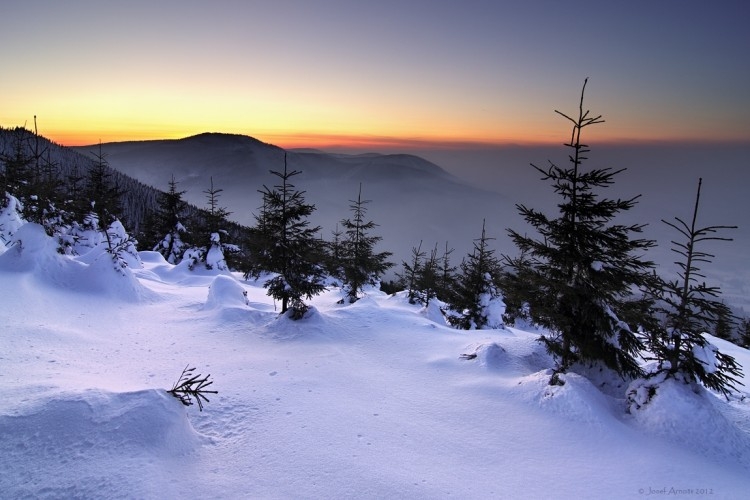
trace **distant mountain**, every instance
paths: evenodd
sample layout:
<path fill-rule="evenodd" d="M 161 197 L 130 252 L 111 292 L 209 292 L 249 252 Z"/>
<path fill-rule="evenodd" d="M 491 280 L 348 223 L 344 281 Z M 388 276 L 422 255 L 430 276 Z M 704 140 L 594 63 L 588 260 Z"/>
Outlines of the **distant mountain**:
<path fill-rule="evenodd" d="M 483 217 L 487 220 L 490 235 L 507 244 L 504 229 L 515 215 L 513 205 L 500 194 L 473 187 L 423 158 L 406 154 L 387 155 L 379 154 L 330 154 L 315 150 L 291 150 L 287 152 L 288 169 L 301 171 L 292 179 L 296 187 L 306 191 L 306 199 L 317 207 L 311 221 L 322 226 L 322 237 L 329 239 L 339 220 L 350 217 L 349 204 L 356 196 L 361 182 L 364 199 L 372 200 L 368 207 L 368 218 L 379 224 L 375 234 L 383 236 L 382 249 L 393 251 L 398 264 L 409 255 L 411 248 L 423 241 L 423 249 L 429 250 L 437 243 L 442 250 L 446 241 L 457 250 L 453 256 L 457 264 L 471 248 L 473 240 L 480 235 Z M 187 190 L 185 199 L 199 207 L 205 207 L 207 190 L 211 177 L 216 188 L 223 189 L 219 203 L 233 213 L 230 218 L 241 224 L 252 225 L 261 203 L 260 189 L 265 185 L 272 186 L 278 180 L 269 170 L 283 171 L 284 150 L 248 136 L 207 133 L 181 139 L 107 143 L 100 145 L 111 167 L 154 187 L 164 190 L 173 174 L 180 190 Z M 86 155 L 99 149 L 98 145 L 74 148 Z"/>

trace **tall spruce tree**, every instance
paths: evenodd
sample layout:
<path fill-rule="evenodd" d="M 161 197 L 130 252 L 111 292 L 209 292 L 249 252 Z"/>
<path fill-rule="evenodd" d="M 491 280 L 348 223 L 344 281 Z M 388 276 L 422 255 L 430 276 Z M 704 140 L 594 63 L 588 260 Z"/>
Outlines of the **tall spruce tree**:
<path fill-rule="evenodd" d="M 345 219 L 341 221 L 345 237 L 341 244 L 340 262 L 343 273 L 344 290 L 346 294 L 346 301 L 352 303 L 357 300 L 365 285 L 375 285 L 386 270 L 393 265 L 386 260 L 393 254 L 389 252 L 375 252 L 374 247 L 382 238 L 378 236 L 374 236 L 369 233 L 377 225 L 372 221 L 365 221 L 366 205 L 370 200 L 362 200 L 362 187 L 360 183 L 357 201 L 350 200 L 351 219 Z"/>
<path fill-rule="evenodd" d="M 275 277 L 265 283 L 269 295 L 281 302 L 281 314 L 291 310 L 290 318 L 300 320 L 308 309 L 302 298 L 309 299 L 325 290 L 323 262 L 324 254 L 322 242 L 316 236 L 321 227 L 311 227 L 308 218 L 315 210 L 315 206 L 305 202 L 304 196 L 305 192 L 297 190 L 289 180 L 302 172 L 294 170 L 290 172 L 287 167 L 287 154 L 284 153 L 284 172 L 270 170 L 270 173 L 280 179 L 280 183 L 271 188 L 264 185 L 262 192 L 264 203 L 264 232 L 270 244 L 262 256 L 262 260 L 258 264 L 267 271 L 278 273 Z"/>
<path fill-rule="evenodd" d="M 581 137 L 584 128 L 603 122 L 601 115 L 593 116 L 583 106 L 587 78 L 583 84 L 577 117 L 571 117 L 559 111 L 554 111 L 572 123 L 571 140 L 564 145 L 570 149 L 568 169 L 551 163 L 546 170 L 531 164 L 553 187 L 555 193 L 562 198 L 557 216 L 551 217 L 524 205 L 516 205 L 522 218 L 539 232 L 540 240 L 525 236 L 513 230 L 508 231 L 524 258 L 513 261 L 518 267 L 512 271 L 523 278 L 531 319 L 549 332 L 540 339 L 556 360 L 556 368 L 550 381 L 551 385 L 564 383 L 559 374 L 565 373 L 575 364 L 603 364 L 621 375 L 638 376 L 642 371 L 635 357 L 642 345 L 634 331 L 641 320 L 637 315 L 647 307 L 636 307 L 629 302 L 639 302 L 632 290 L 647 284 L 652 262 L 643 260 L 641 253 L 654 244 L 651 240 L 631 239 L 631 235 L 641 233 L 644 225 L 624 225 L 612 223 L 620 212 L 631 210 L 639 196 L 625 200 L 600 198 L 596 191 L 612 184 L 616 175 L 623 171 L 607 168 L 584 171 L 581 166 L 590 150 Z"/>
<path fill-rule="evenodd" d="M 484 219 L 481 236 L 473 242 L 473 251 L 461 262 L 460 273 L 455 282 L 449 308 L 453 313 L 446 315 L 450 324 L 459 329 L 479 329 L 498 326 L 489 324 L 488 307 L 493 300 L 500 299 L 500 292 L 497 287 L 500 271 L 500 263 L 488 243 L 495 238 L 489 238 L 486 234 Z"/>
<path fill-rule="evenodd" d="M 699 382 L 711 389 L 722 393 L 726 396 L 740 384 L 741 368 L 732 356 L 722 353 L 704 337 L 703 333 L 714 331 L 721 322 L 727 322 L 733 325 L 736 319 L 726 304 L 718 300 L 720 288 L 706 284 L 700 265 L 710 263 L 714 256 L 697 248 L 699 244 L 709 241 L 731 241 L 731 239 L 715 235 L 718 231 L 737 228 L 734 226 L 714 226 L 698 227 L 697 222 L 702 182 L 702 178 L 699 183 L 691 222 L 687 223 L 676 216 L 674 222 L 662 220 L 667 225 L 680 233 L 684 241 L 673 241 L 673 250 L 682 259 L 676 262 L 679 268 L 677 280 L 658 280 L 654 294 L 656 301 L 656 310 L 665 320 L 647 336 L 647 345 L 660 365 L 656 372 L 649 374 L 652 378 L 661 375 L 690 382 Z"/>

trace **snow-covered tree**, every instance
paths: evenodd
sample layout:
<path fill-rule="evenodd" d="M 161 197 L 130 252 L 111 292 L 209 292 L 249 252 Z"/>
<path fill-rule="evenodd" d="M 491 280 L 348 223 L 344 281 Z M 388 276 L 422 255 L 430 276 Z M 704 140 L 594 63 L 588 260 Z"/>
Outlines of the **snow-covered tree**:
<path fill-rule="evenodd" d="M 125 275 L 125 269 L 129 267 L 140 267 L 141 263 L 136 246 L 136 240 L 129 235 L 119 219 L 115 219 L 109 226 L 106 231 L 107 235 L 106 240 L 107 245 L 106 250 L 111 256 L 115 270 L 121 274 Z"/>
<path fill-rule="evenodd" d="M 596 190 L 608 187 L 622 170 L 614 171 L 610 168 L 583 170 L 582 165 L 590 148 L 582 142 L 581 134 L 585 128 L 603 122 L 600 116 L 592 116 L 583 106 L 586 80 L 581 93 L 578 115 L 574 119 L 561 112 L 555 111 L 573 124 L 571 138 L 565 145 L 570 149 L 568 169 L 551 163 L 546 170 L 531 164 L 542 176 L 543 180 L 551 182 L 555 193 L 562 199 L 558 205 L 559 213 L 552 217 L 524 205 L 517 205 L 520 215 L 540 233 L 538 240 L 509 229 L 510 235 L 525 259 L 513 261 L 521 267 L 511 270 L 525 279 L 530 316 L 534 322 L 550 331 L 540 339 L 557 361 L 551 384 L 563 383 L 559 376 L 577 363 L 603 364 L 620 374 L 634 376 L 641 375 L 641 369 L 635 357 L 642 346 L 635 332 L 640 318 L 629 316 L 642 308 L 632 306 L 629 302 L 636 300 L 633 289 L 645 285 L 653 264 L 642 259 L 641 252 L 654 245 L 652 241 L 630 237 L 642 232 L 642 225 L 623 225 L 612 222 L 618 214 L 631 209 L 636 203 L 637 197 L 625 200 L 600 198 Z"/>
<path fill-rule="evenodd" d="M 378 236 L 374 236 L 369 233 L 377 225 L 371 221 L 365 221 L 366 205 L 371 200 L 363 200 L 361 196 L 362 186 L 360 185 L 357 201 L 351 200 L 352 218 L 341 221 L 345 236 L 341 244 L 341 250 L 340 261 L 343 274 L 344 290 L 346 294 L 346 300 L 350 303 L 355 302 L 365 285 L 375 285 L 386 270 L 393 265 L 386 260 L 393 254 L 389 252 L 375 252 L 374 246 L 383 239 Z"/>
<path fill-rule="evenodd" d="M 180 262 L 183 253 L 190 243 L 190 235 L 183 223 L 186 215 L 187 203 L 182 197 L 186 192 L 177 189 L 177 182 L 172 175 L 168 191 L 157 195 L 158 207 L 150 222 L 150 232 L 156 242 L 152 250 L 160 252 L 169 263 L 176 264 Z"/>
<path fill-rule="evenodd" d="M 306 203 L 304 197 L 305 192 L 297 190 L 289 180 L 302 172 L 287 170 L 287 156 L 285 152 L 283 172 L 270 170 L 270 173 L 280 179 L 280 183 L 271 188 L 265 186 L 261 192 L 264 199 L 265 214 L 264 219 L 265 235 L 271 244 L 261 255 L 261 260 L 258 264 L 266 270 L 278 274 L 264 284 L 272 298 L 281 301 L 281 314 L 291 310 L 290 318 L 301 319 L 309 307 L 303 302 L 303 298 L 310 299 L 324 290 L 323 247 L 322 243 L 316 236 L 320 227 L 311 227 L 308 218 L 315 209 L 314 205 Z"/>
<path fill-rule="evenodd" d="M 230 235 L 226 228 L 228 224 L 227 218 L 231 213 L 226 208 L 219 206 L 219 198 L 223 189 L 215 188 L 212 177 L 210 177 L 210 187 L 205 191 L 207 202 L 207 207 L 201 214 L 201 219 L 195 234 L 195 245 L 183 253 L 183 259 L 190 259 L 190 268 L 193 269 L 197 265 L 201 264 L 207 269 L 226 270 L 230 269 L 233 263 L 231 259 L 239 254 L 240 250 L 238 246 L 227 241 Z"/>
<path fill-rule="evenodd" d="M 504 311 L 504 305 L 502 301 L 502 295 L 497 285 L 500 272 L 500 265 L 488 243 L 493 239 L 486 236 L 485 221 L 483 221 L 481 237 L 474 241 L 473 250 L 462 262 L 460 266 L 460 272 L 456 279 L 449 305 L 448 321 L 458 329 L 469 329 L 496 328 L 502 326 L 501 318 Z"/>
<path fill-rule="evenodd" d="M 21 214 L 22 210 L 22 206 L 18 199 L 6 192 L 2 195 L 2 203 L 0 203 L 0 245 L 0 249 L 13 241 L 13 236 L 20 227 L 26 223 Z"/>
<path fill-rule="evenodd" d="M 680 233 L 684 241 L 673 241 L 673 250 L 683 259 L 676 262 L 679 268 L 677 280 L 658 280 L 655 288 L 652 292 L 656 301 L 656 310 L 665 320 L 647 335 L 646 343 L 659 366 L 648 377 L 673 378 L 690 383 L 700 382 L 708 388 L 728 395 L 740 382 L 741 368 L 732 356 L 722 353 L 705 338 L 704 334 L 716 328 L 720 321 L 734 321 L 734 317 L 726 304 L 718 300 L 720 292 L 718 287 L 706 284 L 700 265 L 710 263 L 714 256 L 696 247 L 707 241 L 727 241 L 731 239 L 714 235 L 720 230 L 737 228 L 734 226 L 711 226 L 701 227 L 697 225 L 702 180 L 699 181 L 692 218 L 689 224 L 676 216 L 674 222 L 662 220 L 667 225 Z"/>

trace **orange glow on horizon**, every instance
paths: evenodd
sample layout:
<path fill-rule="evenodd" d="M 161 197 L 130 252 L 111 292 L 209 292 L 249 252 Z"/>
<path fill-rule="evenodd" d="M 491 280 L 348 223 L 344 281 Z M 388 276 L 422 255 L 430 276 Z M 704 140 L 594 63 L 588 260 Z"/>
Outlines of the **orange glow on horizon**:
<path fill-rule="evenodd" d="M 267 143 L 287 149 L 306 148 L 325 150 L 334 149 L 369 151 L 389 150 L 396 151 L 424 150 L 428 149 L 447 150 L 498 148 L 514 146 L 546 146 L 563 144 L 567 139 L 564 133 L 548 133 L 530 138 L 520 137 L 496 138 L 402 137 L 382 135 L 293 132 L 264 132 L 200 129 L 190 129 L 170 131 L 162 130 L 141 131 L 135 130 L 70 131 L 66 130 L 40 130 L 41 135 L 59 144 L 71 147 L 113 142 L 164 140 L 176 140 L 208 132 L 247 135 Z M 659 138 L 647 137 L 620 138 L 608 136 L 601 137 L 587 141 L 590 145 L 632 145 L 697 143 L 747 143 L 742 138 L 730 137 L 721 140 L 669 137 Z"/>

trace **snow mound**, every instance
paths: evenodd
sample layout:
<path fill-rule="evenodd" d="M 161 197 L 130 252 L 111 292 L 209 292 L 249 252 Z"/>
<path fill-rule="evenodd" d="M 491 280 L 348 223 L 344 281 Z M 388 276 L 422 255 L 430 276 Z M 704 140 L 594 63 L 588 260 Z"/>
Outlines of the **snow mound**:
<path fill-rule="evenodd" d="M 247 293 L 240 283 L 232 277 L 224 275 L 217 275 L 213 280 L 209 287 L 208 297 L 204 307 L 206 309 L 235 308 L 235 307 L 246 308 L 248 304 Z"/>
<path fill-rule="evenodd" d="M 214 314 L 219 323 L 247 323 L 255 325 L 262 324 L 266 322 L 275 315 L 267 305 L 251 303 L 248 298 L 246 289 L 234 277 L 225 275 L 216 275 L 211 282 L 208 289 L 208 295 L 203 307 L 204 311 L 208 311 Z"/>
<path fill-rule="evenodd" d="M 42 226 L 34 223 L 26 223 L 14 233 L 12 245 L 0 257 L 0 270 L 28 273 L 39 283 L 50 285 L 60 289 L 67 289 L 82 292 L 91 292 L 134 302 L 154 299 L 155 295 L 141 284 L 128 267 L 117 269 L 112 257 L 100 246 L 93 249 L 84 256 L 77 258 L 61 255 L 57 250 L 57 243 L 46 234 Z"/>
<path fill-rule="evenodd" d="M 446 326 L 448 324 L 439 304 L 435 300 L 431 300 L 426 307 L 422 308 L 419 312 L 420 314 L 429 320 L 440 325 Z"/>
<path fill-rule="evenodd" d="M 496 373 L 503 373 L 510 376 L 524 377 L 540 371 L 549 367 L 552 361 L 543 346 L 535 335 L 509 328 L 494 332 L 502 336 L 499 342 L 485 342 L 468 346 L 466 350 L 460 357 L 469 360 L 475 359 L 481 367 Z"/>
<path fill-rule="evenodd" d="M 715 397 L 702 387 L 685 383 L 672 379 L 666 379 L 657 385 L 655 392 L 649 402 L 639 406 L 631 405 L 631 413 L 636 424 L 651 434 L 665 438 L 678 443 L 688 443 L 691 449 L 710 457 L 730 457 L 746 466 L 750 466 L 750 436 L 739 429 L 723 415 L 714 402 Z M 630 389 L 637 390 L 637 382 Z"/>
<path fill-rule="evenodd" d="M 201 438 L 188 421 L 185 406 L 164 391 L 151 389 L 136 392 L 116 393 L 93 390 L 77 393 L 63 393 L 52 399 L 38 401 L 31 406 L 0 416 L 0 452 L 6 468 L 0 478 L 0 491 L 9 498 L 48 496 L 53 497 L 79 497 L 100 496 L 102 486 L 111 492 L 121 489 L 123 494 L 138 496 L 140 475 L 146 471 L 133 470 L 129 462 L 138 457 L 148 456 L 158 461 L 191 453 L 201 442 Z M 79 472 L 71 475 L 71 468 Z"/>
<path fill-rule="evenodd" d="M 78 291 L 91 292 L 131 302 L 138 302 L 156 300 L 156 295 L 143 285 L 133 273 L 129 267 L 121 268 L 113 261 L 112 256 L 101 247 L 92 250 L 87 256 L 90 260 L 90 264 L 83 269 L 77 283 Z M 95 257 L 90 254 L 100 252 Z"/>
<path fill-rule="evenodd" d="M 58 253 L 54 240 L 48 236 L 41 225 L 33 223 L 26 223 L 18 228 L 9 242 L 6 250 L 0 257 L 0 269 L 5 271 L 28 272 L 51 281 L 68 281 L 72 261 Z"/>
<path fill-rule="evenodd" d="M 520 379 L 515 389 L 516 395 L 522 400 L 529 404 L 537 405 L 544 410 L 572 421 L 582 422 L 599 427 L 607 427 L 613 424 L 614 415 L 618 410 L 614 408 L 612 402 L 586 378 L 571 372 L 559 376 L 565 385 L 548 385 L 552 374 L 552 369 L 546 369 Z"/>
<path fill-rule="evenodd" d="M 481 344 L 474 353 L 479 363 L 479 365 L 489 369 L 500 370 L 507 368 L 510 361 L 511 361 L 511 357 L 506 350 L 499 344 L 494 342 L 492 343 Z"/>
<path fill-rule="evenodd" d="M 158 265 L 171 265 L 166 260 L 162 254 L 156 251 L 139 251 L 138 254 L 140 259 L 143 264 Z"/>

